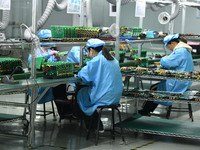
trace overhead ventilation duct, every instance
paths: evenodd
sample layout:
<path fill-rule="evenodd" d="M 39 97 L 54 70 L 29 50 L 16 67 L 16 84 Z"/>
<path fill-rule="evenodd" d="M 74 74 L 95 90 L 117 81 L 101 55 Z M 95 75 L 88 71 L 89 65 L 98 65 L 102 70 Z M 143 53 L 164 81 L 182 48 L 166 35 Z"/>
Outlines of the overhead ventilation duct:
<path fill-rule="evenodd" d="M 168 4 L 164 4 L 154 3 L 156 4 L 152 4 L 151 3 L 150 8 L 152 11 L 156 11 L 161 10 L 159 9 L 165 6 L 170 5 Z"/>
<path fill-rule="evenodd" d="M 2 21 L 0 23 L 0 29 L 1 31 L 5 30 L 9 23 L 10 11 L 11 10 L 3 10 L 2 15 Z"/>
<path fill-rule="evenodd" d="M 57 0 L 49 0 L 45 10 L 43 14 L 40 18 L 37 23 L 37 30 L 39 30 L 46 22 L 51 14 L 53 10 L 53 9 L 57 11 L 60 11 L 66 8 L 67 6 L 68 0 L 64 0 L 59 4 L 55 1 Z M 32 33 L 28 32 L 30 31 L 32 32 L 32 27 L 29 27 L 29 29 L 26 29 L 24 33 L 24 38 L 28 41 L 34 40 L 32 38 L 36 37 L 35 36 L 30 34 Z"/>
<path fill-rule="evenodd" d="M 174 13 L 170 15 L 166 12 L 164 12 L 160 13 L 158 17 L 158 21 L 162 24 L 166 24 L 171 21 L 175 19 L 179 14 L 181 10 L 181 7 L 180 0 L 172 0 L 176 5 Z"/>
<path fill-rule="evenodd" d="M 121 0 L 121 5 L 124 5 L 130 2 L 132 0 Z M 116 0 L 106 0 L 110 3 L 116 5 Z"/>

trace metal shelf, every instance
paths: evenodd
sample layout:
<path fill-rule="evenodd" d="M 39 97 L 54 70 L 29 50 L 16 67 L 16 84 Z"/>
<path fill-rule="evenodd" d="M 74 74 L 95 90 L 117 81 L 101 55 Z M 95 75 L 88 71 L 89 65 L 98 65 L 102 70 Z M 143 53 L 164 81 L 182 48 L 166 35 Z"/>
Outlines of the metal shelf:
<path fill-rule="evenodd" d="M 131 76 L 144 79 L 147 80 L 147 79 L 150 80 L 157 80 L 155 81 L 160 80 L 167 80 L 168 79 L 173 80 L 184 81 L 199 82 L 200 82 L 200 80 L 196 79 L 181 78 L 171 77 L 162 76 L 152 75 L 143 75 L 145 74 L 141 75 L 133 73 L 122 73 L 123 76 Z"/>

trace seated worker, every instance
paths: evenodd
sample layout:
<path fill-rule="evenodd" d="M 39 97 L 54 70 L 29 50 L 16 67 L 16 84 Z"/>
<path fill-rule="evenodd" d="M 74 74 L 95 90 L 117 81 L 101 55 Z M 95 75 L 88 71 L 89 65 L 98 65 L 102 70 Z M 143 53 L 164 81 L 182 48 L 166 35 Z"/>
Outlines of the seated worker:
<path fill-rule="evenodd" d="M 168 56 L 162 57 L 160 61 L 161 66 L 162 66 L 168 69 L 178 71 L 192 72 L 194 67 L 191 51 L 192 51 L 192 47 L 188 46 L 185 37 L 178 35 L 180 34 L 175 34 L 173 35 L 169 35 L 165 37 L 163 43 L 164 41 L 165 46 L 171 50 L 173 52 Z M 191 86 L 192 82 L 179 81 L 173 80 L 162 80 L 162 81 L 157 84 L 158 85 L 152 85 L 151 90 L 163 91 L 174 92 L 178 92 L 182 93 L 184 92 Z M 153 112 L 159 104 L 163 105 L 168 106 L 172 105 L 173 101 L 165 102 L 161 102 L 147 101 L 142 109 L 138 111 L 141 115 L 150 115 L 150 112 Z"/>
<path fill-rule="evenodd" d="M 55 44 L 40 44 L 41 47 L 38 50 L 37 48 L 37 52 L 36 57 L 46 57 L 49 59 L 46 61 L 51 62 L 60 61 L 61 59 L 60 57 L 56 57 L 56 56 L 58 53 L 58 51 L 52 50 L 51 51 L 51 47 L 55 47 Z M 43 104 L 50 101 L 54 100 L 53 89 L 54 88 L 50 88 L 42 98 L 39 102 L 39 104 Z M 38 37 L 41 38 L 46 38 L 51 37 L 51 31 L 46 29 L 45 30 L 41 30 L 38 34 Z M 38 97 L 42 94 L 45 89 L 45 87 L 40 87 L 42 88 L 38 88 Z M 29 54 L 28 62 L 30 63 L 31 59 L 31 54 Z M 28 93 L 31 94 L 31 92 Z"/>
<path fill-rule="evenodd" d="M 41 43 L 40 45 L 41 47 L 37 49 L 37 52 L 36 57 L 46 57 L 48 58 L 47 62 L 50 62 L 61 61 L 61 58 L 60 57 L 56 57 L 58 53 L 58 51 L 53 50 L 50 48 L 55 47 L 55 44 L 51 43 L 53 44 L 49 44 Z M 43 29 L 45 30 L 41 30 L 38 34 L 38 37 L 41 38 L 46 38 L 51 37 L 51 31 L 47 29 Z M 30 63 L 31 59 L 31 54 L 29 54 L 28 62 Z"/>
<path fill-rule="evenodd" d="M 75 64 L 79 64 L 80 60 L 80 51 L 81 47 L 79 46 L 73 46 L 71 50 L 69 52 L 66 59 L 66 62 L 71 62 Z M 87 49 L 85 48 L 83 48 L 83 55 L 85 54 L 89 54 L 87 52 Z M 75 90 L 76 86 L 74 83 L 73 83 L 68 84 L 74 87 Z"/>
<path fill-rule="evenodd" d="M 83 85 L 88 85 L 81 88 L 80 89 L 77 94 L 77 100 L 78 106 L 79 106 L 82 113 L 85 124 L 87 129 L 89 128 L 90 118 L 92 115 L 93 117 L 93 123 L 91 128 L 95 130 L 97 129 L 98 119 L 99 114 L 97 113 L 96 109 L 98 106 L 105 105 L 118 104 L 120 100 L 122 94 L 123 88 L 122 75 L 120 71 L 120 68 L 119 63 L 115 58 L 110 55 L 108 50 L 104 47 L 106 43 L 101 40 L 97 39 L 89 39 L 86 45 L 88 53 L 88 54 L 92 59 L 91 61 L 87 62 L 85 66 L 78 72 L 78 77 L 80 77 Z M 100 122 L 100 130 L 103 131 L 103 125 L 101 121 Z"/>

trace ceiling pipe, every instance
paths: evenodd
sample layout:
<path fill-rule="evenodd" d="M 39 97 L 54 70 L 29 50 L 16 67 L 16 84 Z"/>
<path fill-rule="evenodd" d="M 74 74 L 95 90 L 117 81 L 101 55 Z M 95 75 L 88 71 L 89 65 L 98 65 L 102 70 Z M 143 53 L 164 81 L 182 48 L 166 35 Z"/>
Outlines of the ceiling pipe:
<path fill-rule="evenodd" d="M 37 23 L 37 26 L 36 31 L 38 31 L 46 22 L 51 14 L 53 10 L 54 9 L 58 11 L 60 11 L 66 8 L 67 6 L 67 4 L 68 0 L 64 0 L 59 4 L 55 1 L 57 0 L 49 0 L 47 4 L 46 8 L 43 14 L 40 18 Z M 26 29 L 24 33 L 24 38 L 28 41 L 32 41 L 34 37 L 35 38 L 36 36 L 34 34 L 30 35 L 32 34 L 28 31 L 32 31 L 31 32 L 33 31 L 32 27 L 32 26 L 28 28 L 30 29 Z"/>
<path fill-rule="evenodd" d="M 6 29 L 9 23 L 10 11 L 11 10 L 3 10 L 2 15 L 2 21 L 0 23 L 0 31 L 2 31 Z"/>

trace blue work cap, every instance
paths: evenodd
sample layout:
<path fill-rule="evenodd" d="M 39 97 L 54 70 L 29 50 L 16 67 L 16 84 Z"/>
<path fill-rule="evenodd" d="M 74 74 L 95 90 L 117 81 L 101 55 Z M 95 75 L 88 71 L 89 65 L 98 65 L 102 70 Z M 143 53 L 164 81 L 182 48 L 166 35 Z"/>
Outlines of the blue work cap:
<path fill-rule="evenodd" d="M 179 33 L 177 34 L 172 35 L 168 35 L 164 38 L 163 42 L 165 43 L 165 47 L 167 47 L 168 42 L 169 42 L 174 39 L 178 39 L 179 37 Z"/>
<path fill-rule="evenodd" d="M 57 46 L 53 43 L 41 43 L 40 46 L 45 47 L 55 47 Z"/>
<path fill-rule="evenodd" d="M 101 46 L 105 46 L 105 42 L 101 40 L 97 39 L 90 39 L 89 41 L 88 39 L 86 46 L 87 48 L 91 47 L 95 48 Z"/>
<path fill-rule="evenodd" d="M 38 37 L 41 38 L 47 38 L 52 37 L 51 32 L 51 30 L 45 29 L 41 30 L 38 34 Z"/>

